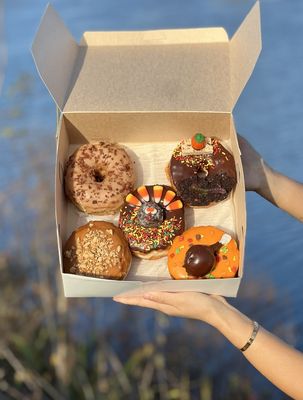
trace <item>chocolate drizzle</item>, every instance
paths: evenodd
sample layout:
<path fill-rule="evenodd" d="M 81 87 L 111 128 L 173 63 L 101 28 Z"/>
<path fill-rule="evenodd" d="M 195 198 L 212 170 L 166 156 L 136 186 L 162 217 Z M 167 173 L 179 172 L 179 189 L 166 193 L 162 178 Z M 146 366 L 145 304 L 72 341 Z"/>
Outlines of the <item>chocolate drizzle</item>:
<path fill-rule="evenodd" d="M 236 172 L 234 159 L 231 153 L 226 150 L 216 139 L 211 139 L 214 150 L 213 154 L 190 155 L 186 156 L 182 155 L 181 150 L 181 143 L 175 149 L 170 161 L 169 170 L 172 181 L 177 190 L 178 194 L 187 205 L 194 206 L 206 206 L 213 202 L 218 202 L 227 198 L 229 194 L 235 186 L 237 182 L 236 177 Z"/>

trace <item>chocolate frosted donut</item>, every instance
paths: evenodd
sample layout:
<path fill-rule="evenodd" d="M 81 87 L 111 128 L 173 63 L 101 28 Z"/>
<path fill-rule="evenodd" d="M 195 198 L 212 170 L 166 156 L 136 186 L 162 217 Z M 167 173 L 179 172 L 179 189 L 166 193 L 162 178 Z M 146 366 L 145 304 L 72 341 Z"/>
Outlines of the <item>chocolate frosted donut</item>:
<path fill-rule="evenodd" d="M 69 273 L 94 277 L 120 280 L 125 278 L 129 270 L 131 261 L 131 254 L 126 240 L 120 229 L 111 223 L 103 221 L 92 221 L 74 231 L 66 243 L 63 250 L 63 264 L 64 272 Z"/>
<path fill-rule="evenodd" d="M 127 195 L 125 202 L 120 211 L 119 225 L 125 236 L 134 255 L 146 259 L 156 259 L 165 256 L 174 238 L 184 231 L 184 214 L 183 203 L 171 187 L 163 185 L 154 185 L 152 186 L 142 186 Z"/>
<path fill-rule="evenodd" d="M 226 199 L 237 183 L 235 163 L 232 154 L 224 148 L 222 144 L 215 138 L 206 138 L 201 134 L 197 134 L 190 140 L 183 140 L 175 149 L 171 158 L 168 169 L 168 174 L 173 186 L 186 205 L 191 206 L 206 206 Z"/>
<path fill-rule="evenodd" d="M 85 213 L 98 215 L 111 214 L 115 213 L 122 205 L 125 197 L 129 191 L 133 189 L 135 181 L 135 175 L 132 161 L 124 149 L 115 144 L 102 142 L 91 144 L 85 144 L 78 148 L 69 159 L 66 165 L 65 174 L 65 192 L 67 196 L 76 207 Z"/>

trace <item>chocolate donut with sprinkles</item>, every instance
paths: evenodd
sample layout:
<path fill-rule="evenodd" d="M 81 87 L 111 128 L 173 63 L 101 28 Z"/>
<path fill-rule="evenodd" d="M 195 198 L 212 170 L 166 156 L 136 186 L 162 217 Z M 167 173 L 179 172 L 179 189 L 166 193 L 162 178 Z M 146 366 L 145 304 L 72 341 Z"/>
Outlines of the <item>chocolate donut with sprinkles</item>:
<path fill-rule="evenodd" d="M 197 133 L 190 139 L 182 140 L 174 150 L 169 164 L 167 169 L 167 173 L 172 185 L 176 190 L 178 194 L 187 206 L 194 207 L 210 206 L 227 198 L 237 184 L 236 173 L 236 169 L 233 155 L 220 143 L 218 139 L 211 137 L 205 137 L 202 133 Z"/>
<path fill-rule="evenodd" d="M 126 196 L 125 202 L 120 211 L 119 226 L 123 232 L 129 244 L 132 253 L 136 256 L 145 259 L 157 259 L 167 255 L 168 249 L 176 236 L 181 234 L 184 230 L 184 212 L 183 203 L 177 194 L 171 187 L 164 185 L 154 185 L 150 186 L 141 186 Z"/>

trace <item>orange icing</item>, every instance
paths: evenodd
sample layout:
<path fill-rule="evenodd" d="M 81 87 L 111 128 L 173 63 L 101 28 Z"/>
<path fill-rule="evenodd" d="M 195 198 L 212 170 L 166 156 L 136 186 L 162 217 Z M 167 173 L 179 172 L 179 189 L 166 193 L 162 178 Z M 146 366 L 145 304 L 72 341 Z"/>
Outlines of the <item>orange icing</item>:
<path fill-rule="evenodd" d="M 183 267 L 186 253 L 191 244 L 194 245 L 211 245 L 219 242 L 225 232 L 215 227 L 209 226 L 192 227 L 186 231 L 181 235 L 175 238 L 168 253 L 168 268 L 171 275 L 174 279 L 191 279 L 188 274 L 185 268 Z M 239 265 L 239 251 L 235 240 L 231 238 L 230 242 L 222 246 L 218 253 L 214 270 L 210 274 L 210 278 L 232 278 L 236 276 Z"/>

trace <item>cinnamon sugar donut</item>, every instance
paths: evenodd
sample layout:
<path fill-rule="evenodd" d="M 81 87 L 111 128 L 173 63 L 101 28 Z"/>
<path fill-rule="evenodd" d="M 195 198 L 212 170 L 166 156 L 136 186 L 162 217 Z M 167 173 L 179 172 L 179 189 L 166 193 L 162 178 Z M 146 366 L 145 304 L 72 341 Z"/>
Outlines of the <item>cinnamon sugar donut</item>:
<path fill-rule="evenodd" d="M 168 268 L 172 278 L 177 279 L 224 278 L 231 278 L 236 276 L 239 265 L 239 252 L 236 241 L 230 235 L 215 227 L 211 226 L 200 226 L 190 228 L 181 235 L 175 238 L 171 247 L 168 253 Z"/>
<path fill-rule="evenodd" d="M 74 231 L 66 243 L 63 250 L 63 264 L 64 272 L 93 277 L 121 280 L 125 278 L 129 270 L 131 261 L 131 254 L 126 240 L 120 229 L 111 223 L 103 221 L 92 221 Z"/>
<path fill-rule="evenodd" d="M 124 149 L 116 144 L 102 142 L 85 144 L 78 148 L 70 157 L 66 165 L 65 174 L 65 193 L 70 200 L 77 208 L 86 213 L 100 215 L 115 213 L 121 206 L 125 197 L 133 188 L 135 181 L 135 175 L 132 161 Z"/>
<path fill-rule="evenodd" d="M 172 243 L 173 239 L 184 231 L 184 212 L 183 203 L 171 187 L 163 185 L 154 185 L 152 186 L 141 186 L 127 195 L 125 202 L 120 211 L 119 226 L 122 230 L 130 246 L 132 253 L 138 257 L 145 259 L 157 259 L 166 255 L 169 247 Z"/>

